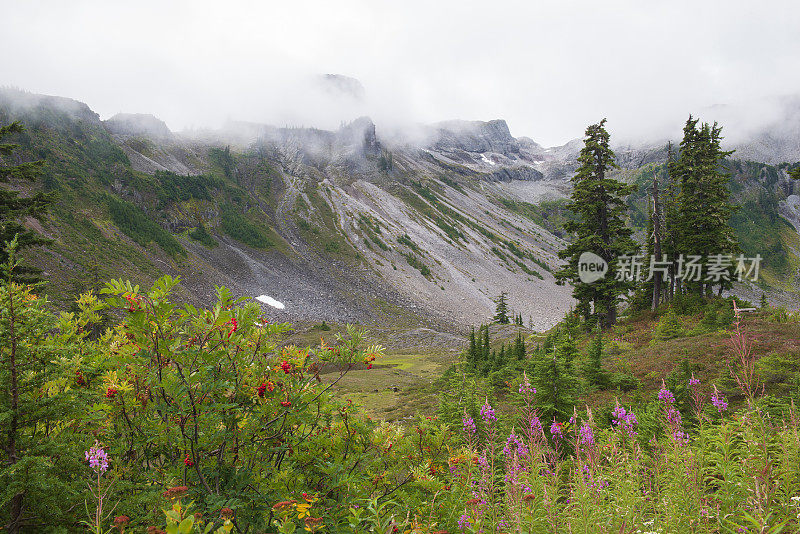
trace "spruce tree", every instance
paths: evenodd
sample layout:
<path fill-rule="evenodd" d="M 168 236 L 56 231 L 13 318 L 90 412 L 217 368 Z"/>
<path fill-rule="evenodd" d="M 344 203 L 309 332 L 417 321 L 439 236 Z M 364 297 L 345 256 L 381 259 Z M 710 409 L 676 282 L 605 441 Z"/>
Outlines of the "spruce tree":
<path fill-rule="evenodd" d="M 574 235 L 573 241 L 559 253 L 560 258 L 567 260 L 566 266 L 555 274 L 560 283 L 569 282 L 574 285 L 573 296 L 578 302 L 578 310 L 587 322 L 595 317 L 604 328 L 616 323 L 618 301 L 623 294 L 633 287 L 630 281 L 616 279 L 616 263 L 620 256 L 633 254 L 637 246 L 631 238 L 632 230 L 626 226 L 624 218 L 626 210 L 624 198 L 633 192 L 634 188 L 610 177 L 610 173 L 615 167 L 614 154 L 609 145 L 610 136 L 604 127 L 606 120 L 588 127 L 585 134 L 584 146 L 578 158 L 580 166 L 572 179 L 573 189 L 567 208 L 577 217 L 565 224 L 565 230 Z M 591 252 L 599 256 L 609 264 L 609 271 L 604 278 L 590 283 L 584 283 L 579 279 L 578 262 L 583 252 Z"/>
<path fill-rule="evenodd" d="M 544 420 L 550 420 L 554 418 L 561 420 L 567 419 L 571 414 L 574 403 L 574 396 L 576 392 L 576 385 L 575 378 L 571 371 L 571 366 L 566 363 L 563 356 L 570 351 L 558 346 L 551 349 L 549 353 L 543 354 L 541 358 L 537 358 L 537 363 L 535 371 L 535 381 L 541 413 Z M 562 342 L 572 338 L 566 337 Z"/>
<path fill-rule="evenodd" d="M 525 345 L 521 333 L 518 333 L 517 337 L 515 341 L 514 349 L 513 353 L 515 358 L 519 361 L 524 361 L 526 358 L 526 354 Z"/>
<path fill-rule="evenodd" d="M 674 309 L 670 308 L 660 319 L 656 328 L 655 335 L 655 339 L 660 340 L 667 340 L 682 336 L 683 334 L 683 329 L 679 319 Z"/>
<path fill-rule="evenodd" d="M 559 338 L 558 351 L 560 356 L 564 363 L 565 369 L 571 374 L 573 371 L 573 363 L 578 354 L 576 343 L 574 338 L 568 330 L 563 330 Z"/>
<path fill-rule="evenodd" d="M 698 126 L 698 120 L 690 116 L 684 128 L 684 136 L 680 146 L 680 156 L 671 169 L 680 185 L 678 200 L 677 224 L 678 252 L 686 256 L 692 255 L 701 257 L 701 262 L 706 263 L 717 255 L 733 255 L 739 251 L 738 244 L 729 221 L 733 208 L 729 201 L 730 194 L 728 186 L 729 175 L 722 167 L 722 159 L 733 153 L 721 150 L 721 126 L 704 123 Z M 713 286 L 717 285 L 720 291 L 731 287 L 734 266 L 732 261 L 727 270 L 727 276 L 718 280 L 706 279 L 707 273 L 703 272 L 700 280 L 687 279 L 682 284 L 690 291 L 701 294 L 710 294 Z"/>
<path fill-rule="evenodd" d="M 489 330 L 488 325 L 483 325 L 482 358 L 484 361 L 488 361 L 490 356 L 490 345 Z"/>
<path fill-rule="evenodd" d="M 473 327 L 470 334 L 469 345 L 467 356 L 467 362 L 470 368 L 475 368 L 478 360 L 478 349 L 476 340 L 475 331 L 474 327 Z"/>
<path fill-rule="evenodd" d="M 666 167 L 666 175 L 667 183 L 663 195 L 663 206 L 662 210 L 664 223 L 663 234 L 662 253 L 667 255 L 670 261 L 669 274 L 669 281 L 665 293 L 665 301 L 670 302 L 680 290 L 680 281 L 677 277 L 678 271 L 678 257 L 679 253 L 678 224 L 679 215 L 678 204 L 680 185 L 675 176 L 677 160 L 671 141 L 668 145 L 668 151 Z"/>
<path fill-rule="evenodd" d="M 608 378 L 602 367 L 602 361 L 603 347 L 602 332 L 598 327 L 595 332 L 595 336 L 589 347 L 587 362 L 584 371 L 584 376 L 589 384 L 602 388 L 608 387 Z"/>
<path fill-rule="evenodd" d="M 509 324 L 510 320 L 508 314 L 509 311 L 505 292 L 501 292 L 501 293 L 495 300 L 496 305 L 496 309 L 495 314 L 493 319 L 495 323 L 502 324 Z"/>
<path fill-rule="evenodd" d="M 25 217 L 42 218 L 55 201 L 55 194 L 51 192 L 37 192 L 30 196 L 22 197 L 18 191 L 0 187 L 0 264 L 8 263 L 8 254 L 5 249 L 7 244 L 17 238 L 17 251 L 21 252 L 28 248 L 49 243 L 50 240 L 42 238 L 39 234 L 25 227 L 21 222 Z M 32 182 L 39 176 L 44 165 L 43 161 L 33 161 L 15 164 L 8 164 L 19 145 L 12 143 L 2 143 L 4 137 L 25 131 L 21 122 L 14 122 L 0 128 L 0 183 L 18 185 L 25 182 Z M 29 265 L 21 264 L 14 269 L 14 280 L 21 282 L 39 282 L 41 270 Z"/>

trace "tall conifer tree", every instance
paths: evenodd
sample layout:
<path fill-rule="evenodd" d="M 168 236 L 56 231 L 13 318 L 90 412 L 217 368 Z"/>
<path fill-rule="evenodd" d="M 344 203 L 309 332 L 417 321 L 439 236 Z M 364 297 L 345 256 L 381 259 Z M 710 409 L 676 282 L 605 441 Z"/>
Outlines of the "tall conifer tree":
<path fill-rule="evenodd" d="M 680 156 L 670 168 L 679 185 L 676 228 L 679 254 L 699 256 L 704 265 L 718 255 L 731 255 L 739 251 L 738 244 L 729 221 L 733 208 L 729 201 L 730 194 L 728 186 L 729 174 L 722 168 L 722 159 L 732 153 L 721 149 L 721 126 L 704 123 L 698 126 L 698 120 L 690 116 L 684 128 L 684 136 L 680 146 Z M 707 280 L 705 271 L 699 281 L 689 279 L 683 282 L 688 290 L 703 294 L 710 293 L 713 286 L 718 285 L 720 291 L 731 286 L 730 280 Z M 732 278 L 734 264 L 728 267 L 728 278 Z"/>
<path fill-rule="evenodd" d="M 567 260 L 567 265 L 555 275 L 560 282 L 570 281 L 574 286 L 573 295 L 578 301 L 578 310 L 586 320 L 596 317 L 604 328 L 613 325 L 617 318 L 617 305 L 621 295 L 633 287 L 631 281 L 617 280 L 615 275 L 617 258 L 635 253 L 636 245 L 631 238 L 632 230 L 626 226 L 624 218 L 626 207 L 624 200 L 635 188 L 610 177 L 610 173 L 615 167 L 614 154 L 609 145 L 610 136 L 604 127 L 606 120 L 587 127 L 583 147 L 577 160 L 581 165 L 572 179 L 573 189 L 567 208 L 577 215 L 576 219 L 565 224 L 565 229 L 574 235 L 573 241 L 559 253 L 560 258 Z M 591 252 L 603 258 L 609 265 L 609 273 L 601 279 L 588 284 L 579 279 L 578 260 L 583 252 Z"/>
<path fill-rule="evenodd" d="M 17 250 L 21 252 L 27 248 L 51 242 L 37 233 L 27 228 L 22 224 L 22 220 L 27 217 L 41 218 L 55 201 L 55 193 L 38 192 L 29 197 L 21 197 L 18 191 L 0 187 L 0 264 L 4 264 L 9 260 L 5 245 L 17 237 Z M 18 144 L 2 142 L 4 137 L 23 132 L 24 128 L 21 122 L 14 122 L 8 125 L 0 127 L 0 183 L 9 183 L 32 182 L 39 176 L 44 165 L 44 161 L 35 161 L 13 164 L 9 164 L 15 151 L 19 148 Z M 39 281 L 40 269 L 23 264 L 16 267 L 13 274 L 14 280 L 22 282 L 32 282 Z"/>

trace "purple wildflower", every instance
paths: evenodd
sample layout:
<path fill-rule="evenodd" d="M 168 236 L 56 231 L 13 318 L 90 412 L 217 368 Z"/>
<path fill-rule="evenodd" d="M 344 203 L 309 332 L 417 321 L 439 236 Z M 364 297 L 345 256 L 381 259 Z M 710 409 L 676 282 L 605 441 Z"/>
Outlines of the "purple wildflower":
<path fill-rule="evenodd" d="M 476 426 L 472 417 L 469 416 L 465 413 L 462 419 L 463 427 L 468 436 L 473 436 L 476 432 Z"/>
<path fill-rule="evenodd" d="M 692 375 L 688 382 L 690 386 L 695 387 L 700 385 L 700 380 L 694 377 L 693 373 Z"/>
<path fill-rule="evenodd" d="M 85 451 L 85 458 L 89 463 L 90 467 L 99 473 L 107 472 L 108 466 L 108 458 L 107 454 L 102 447 L 95 446 L 97 447 L 91 447 L 89 451 Z"/>
<path fill-rule="evenodd" d="M 512 431 L 508 438 L 505 446 L 503 451 L 507 458 L 510 458 L 516 453 L 518 457 L 523 457 L 527 455 L 528 449 L 522 440 Z"/>
<path fill-rule="evenodd" d="M 536 414 L 533 414 L 529 421 L 529 427 L 531 434 L 537 433 L 541 435 L 543 432 L 543 428 L 541 422 L 539 418 Z"/>
<path fill-rule="evenodd" d="M 662 387 L 658 394 L 658 399 L 666 404 L 674 404 L 675 400 L 673 393 L 667 389 L 663 381 L 662 382 Z"/>
<path fill-rule="evenodd" d="M 525 372 L 523 372 L 523 380 L 520 385 L 519 390 L 519 394 L 536 394 L 537 391 L 536 388 L 531 385 L 529 380 Z"/>
<path fill-rule="evenodd" d="M 562 439 L 563 437 L 562 427 L 560 423 L 559 423 L 554 420 L 550 427 L 550 432 L 554 439 Z"/>
<path fill-rule="evenodd" d="M 462 531 L 466 530 L 467 527 L 471 526 L 470 523 L 470 517 L 467 513 L 463 513 L 459 519 L 458 522 L 459 527 Z"/>
<path fill-rule="evenodd" d="M 674 408 L 670 407 L 667 412 L 667 419 L 670 424 L 676 426 L 680 426 L 682 423 L 682 417 L 680 412 Z"/>
<path fill-rule="evenodd" d="M 495 415 L 495 410 L 490 406 L 487 399 L 485 404 L 481 407 L 481 416 L 484 421 L 489 425 L 494 421 L 498 421 Z"/>
<path fill-rule="evenodd" d="M 591 426 L 587 423 L 583 423 L 580 429 L 580 436 L 579 440 L 580 444 L 590 447 L 594 446 L 595 442 L 593 432 Z"/>
<path fill-rule="evenodd" d="M 719 393 L 716 386 L 714 386 L 714 392 L 711 397 L 712 404 L 719 410 L 719 414 L 728 409 L 728 404 L 723 395 Z"/>
<path fill-rule="evenodd" d="M 612 424 L 619 429 L 625 432 L 632 437 L 638 434 L 633 427 L 639 423 L 634 413 L 630 411 L 626 411 L 624 407 L 620 407 L 618 403 L 612 414 L 613 417 Z"/>

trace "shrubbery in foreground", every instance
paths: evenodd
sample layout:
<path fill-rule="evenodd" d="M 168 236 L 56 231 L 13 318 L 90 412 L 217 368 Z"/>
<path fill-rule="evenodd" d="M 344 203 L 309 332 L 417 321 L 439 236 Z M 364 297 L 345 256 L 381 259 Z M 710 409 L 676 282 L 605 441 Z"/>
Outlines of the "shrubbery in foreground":
<path fill-rule="evenodd" d="M 78 302 L 79 312 L 53 316 L 35 287 L 3 282 L 0 291 L 1 405 L 3 461 L 0 471 L 0 521 L 8 531 L 188 532 L 209 530 L 243 532 L 419 533 L 446 532 L 797 532 L 800 507 L 800 433 L 793 409 L 786 421 L 773 420 L 759 406 L 744 334 L 734 346 L 740 358 L 732 367 L 748 406 L 731 415 L 722 394 L 691 381 L 694 409 L 691 426 L 673 404 L 674 396 L 665 386 L 647 413 L 635 413 L 617 404 L 610 427 L 587 411 L 562 422 L 540 420 L 536 392 L 524 376 L 517 379 L 518 411 L 501 414 L 487 398 L 479 413 L 470 415 L 463 404 L 457 405 L 459 424 L 449 425 L 425 418 L 403 425 L 374 422 L 354 413 L 352 402 L 332 396 L 330 387 L 355 366 L 368 366 L 382 347 L 364 347 L 364 333 L 354 328 L 314 350 L 276 346 L 276 336 L 290 327 L 261 320 L 257 306 L 232 299 L 228 291 L 220 287 L 216 306 L 208 310 L 173 305 L 168 297 L 178 281 L 165 276 L 147 292 L 123 282 L 112 282 L 103 290 L 104 302 L 86 294 Z M 117 325 L 98 335 L 91 335 L 103 312 L 119 318 Z"/>

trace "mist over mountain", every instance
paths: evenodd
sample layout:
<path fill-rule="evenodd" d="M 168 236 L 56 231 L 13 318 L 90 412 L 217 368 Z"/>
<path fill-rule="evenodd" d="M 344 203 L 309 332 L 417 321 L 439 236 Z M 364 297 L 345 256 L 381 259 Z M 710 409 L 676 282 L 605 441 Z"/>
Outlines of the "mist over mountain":
<path fill-rule="evenodd" d="M 32 133 L 24 144 L 30 157 L 44 157 L 48 164 L 47 186 L 63 193 L 70 215 L 56 213 L 50 223 L 53 235 L 88 224 L 111 242 L 127 242 L 140 262 L 122 269 L 135 279 L 156 271 L 182 275 L 192 297 L 204 302 L 221 282 L 249 298 L 264 294 L 286 304 L 285 310 L 266 310 L 277 317 L 364 320 L 378 316 L 381 305 L 407 310 L 436 324 L 465 325 L 483 321 L 492 313 L 494 296 L 507 291 L 511 305 L 537 328 L 555 323 L 572 304 L 568 288 L 556 285 L 551 272 L 560 264 L 556 254 L 563 245 L 564 204 L 582 143 L 579 136 L 562 146 L 544 147 L 528 137 L 515 137 L 505 120 L 474 121 L 456 120 L 398 128 L 361 116 L 330 130 L 230 121 L 220 128 L 172 132 L 160 118 L 144 113 L 119 113 L 105 120 L 79 101 L 6 89 L 0 92 L 0 119 L 24 121 Z M 785 123 L 770 115 L 772 123 L 739 132 L 734 125 L 751 124 L 734 106 L 714 109 L 734 126 L 722 125 L 735 161 L 760 163 L 736 163 L 734 197 L 748 205 L 746 220 L 772 220 L 800 228 L 796 185 L 786 177 L 787 164 L 800 160 L 797 131 L 797 99 L 777 99 Z M 121 266 L 102 246 L 87 257 L 73 256 L 66 241 L 38 258 L 64 290 L 91 263 Z M 666 141 L 614 145 L 622 179 L 636 183 L 666 161 Z M 158 251 L 148 239 L 133 237 L 109 211 L 119 199 L 176 238 L 177 257 Z M 359 100 L 361 87 L 352 77 L 323 77 L 324 84 L 333 84 L 336 99 Z M 790 283 L 773 287 L 777 298 L 790 302 L 793 274 L 777 259 L 775 267 Z M 632 196 L 633 225 L 644 229 L 646 196 Z M 189 236 L 201 226 L 217 245 L 209 249 Z M 773 257 L 792 253 L 791 244 L 777 242 Z"/>

